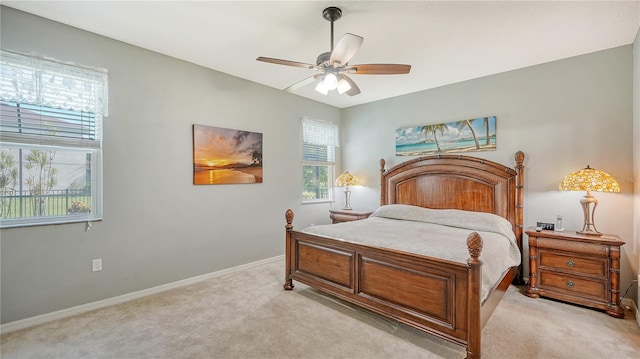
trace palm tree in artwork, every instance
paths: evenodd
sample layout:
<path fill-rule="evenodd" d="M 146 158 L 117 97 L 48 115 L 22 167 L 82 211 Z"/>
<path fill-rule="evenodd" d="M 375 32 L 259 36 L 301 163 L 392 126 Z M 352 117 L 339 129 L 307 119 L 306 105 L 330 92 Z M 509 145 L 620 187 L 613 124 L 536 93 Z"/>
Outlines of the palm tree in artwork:
<path fill-rule="evenodd" d="M 440 131 L 441 135 L 444 136 L 444 132 L 447 128 L 446 124 L 437 124 L 422 126 L 420 130 L 420 132 L 424 132 L 425 134 L 425 141 L 430 133 L 433 137 L 437 148 L 437 153 L 442 152 L 436 134 L 437 131 Z"/>
<path fill-rule="evenodd" d="M 257 166 L 261 166 L 262 164 L 262 153 L 258 151 L 253 151 L 252 156 L 252 165 Z"/>
<path fill-rule="evenodd" d="M 485 145 L 487 145 L 487 146 L 491 144 L 490 132 L 489 123 L 489 117 L 485 117 L 483 120 L 483 125 L 485 126 L 486 132 L 486 140 Z"/>
<path fill-rule="evenodd" d="M 476 149 L 480 150 L 480 145 L 475 131 L 471 123 L 472 120 L 464 120 L 460 121 L 456 121 L 456 125 L 459 129 L 463 129 L 464 127 L 468 127 L 470 130 L 472 134 L 475 143 Z"/>

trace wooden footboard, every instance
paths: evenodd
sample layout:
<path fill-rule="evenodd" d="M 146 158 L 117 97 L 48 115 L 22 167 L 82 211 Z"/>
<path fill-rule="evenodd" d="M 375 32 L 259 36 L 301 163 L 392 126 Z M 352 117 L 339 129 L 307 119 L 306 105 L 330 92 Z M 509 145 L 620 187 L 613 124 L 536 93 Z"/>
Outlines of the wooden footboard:
<path fill-rule="evenodd" d="M 293 211 L 287 210 L 285 289 L 293 289 L 295 280 L 353 303 L 364 308 L 461 345 L 467 347 L 467 358 L 480 358 L 480 335 L 482 326 L 480 261 L 479 257 L 482 247 L 482 240 L 476 232 L 472 233 L 467 240 L 470 256 L 467 264 L 458 263 L 409 253 L 373 247 L 306 234 L 292 229 Z"/>

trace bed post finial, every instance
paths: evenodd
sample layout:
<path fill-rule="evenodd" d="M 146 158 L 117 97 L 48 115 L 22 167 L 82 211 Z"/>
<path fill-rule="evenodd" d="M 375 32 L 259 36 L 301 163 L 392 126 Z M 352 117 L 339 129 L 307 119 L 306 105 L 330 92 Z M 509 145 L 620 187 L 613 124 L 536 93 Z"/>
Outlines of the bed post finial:
<path fill-rule="evenodd" d="M 287 209 L 285 213 L 286 222 L 287 222 L 286 226 L 285 226 L 287 230 L 291 230 L 293 228 L 292 221 L 293 223 L 294 213 L 291 209 Z"/>
<path fill-rule="evenodd" d="M 481 236 L 476 232 L 472 232 L 467 239 L 467 244 L 469 253 L 471 257 L 470 259 L 474 264 L 479 261 L 479 257 L 483 247 L 483 242 Z M 468 260 L 469 265 L 470 264 Z"/>
<path fill-rule="evenodd" d="M 515 161 L 517 166 L 522 166 L 525 158 L 524 152 L 520 151 L 517 151 L 515 155 Z"/>

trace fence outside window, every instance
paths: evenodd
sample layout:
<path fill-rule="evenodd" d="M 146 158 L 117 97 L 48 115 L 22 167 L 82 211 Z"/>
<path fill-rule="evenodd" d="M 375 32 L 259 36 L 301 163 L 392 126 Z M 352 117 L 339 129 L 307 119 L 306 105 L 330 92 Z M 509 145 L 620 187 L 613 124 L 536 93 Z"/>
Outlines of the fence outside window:
<path fill-rule="evenodd" d="M 84 189 L 65 189 L 63 190 L 51 190 L 47 195 L 38 195 L 22 194 L 18 191 L 5 191 L 0 194 L 0 219 L 10 219 L 30 217 L 61 216 L 66 216 L 74 214 L 86 214 L 91 212 L 91 194 L 90 190 Z"/>

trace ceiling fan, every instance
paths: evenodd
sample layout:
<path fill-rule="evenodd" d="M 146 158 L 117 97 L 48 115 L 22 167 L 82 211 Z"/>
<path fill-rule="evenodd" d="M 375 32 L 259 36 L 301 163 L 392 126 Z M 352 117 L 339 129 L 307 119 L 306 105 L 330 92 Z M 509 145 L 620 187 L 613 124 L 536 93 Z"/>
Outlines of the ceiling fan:
<path fill-rule="evenodd" d="M 284 91 L 291 92 L 319 80 L 315 90 L 327 96 L 329 90 L 337 89 L 340 94 L 347 93 L 350 97 L 362 93 L 355 83 L 347 74 L 360 74 L 371 75 L 408 74 L 412 65 L 396 64 L 366 64 L 352 65 L 348 63 L 362 45 L 364 38 L 347 32 L 334 47 L 333 43 L 334 37 L 334 22 L 342 17 L 342 10 L 337 7 L 329 7 L 323 10 L 323 18 L 331 22 L 331 51 L 322 53 L 317 57 L 315 65 L 311 64 L 287 60 L 265 57 L 257 57 L 257 61 L 296 67 L 308 68 L 319 72 L 288 87 Z"/>

